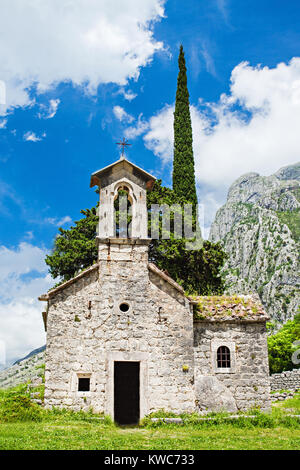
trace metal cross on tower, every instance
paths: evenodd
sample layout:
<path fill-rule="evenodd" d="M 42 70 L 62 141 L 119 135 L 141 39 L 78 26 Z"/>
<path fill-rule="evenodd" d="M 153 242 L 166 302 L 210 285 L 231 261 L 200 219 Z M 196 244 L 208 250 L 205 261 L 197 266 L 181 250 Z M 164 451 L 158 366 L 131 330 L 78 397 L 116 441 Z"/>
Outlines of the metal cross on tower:
<path fill-rule="evenodd" d="M 117 145 L 122 146 L 122 156 L 124 156 L 125 147 L 132 145 L 128 143 L 125 139 L 124 137 L 123 140 L 123 141 L 116 143 Z"/>

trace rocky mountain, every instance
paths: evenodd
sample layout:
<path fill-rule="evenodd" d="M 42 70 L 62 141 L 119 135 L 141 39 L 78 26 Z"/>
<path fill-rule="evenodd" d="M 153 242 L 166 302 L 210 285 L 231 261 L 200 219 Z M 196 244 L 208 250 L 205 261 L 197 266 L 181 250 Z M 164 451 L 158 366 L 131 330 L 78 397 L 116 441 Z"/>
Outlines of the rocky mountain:
<path fill-rule="evenodd" d="M 25 360 L 30 358 L 30 357 L 38 354 L 45 351 L 46 347 L 46 345 L 43 346 L 32 351 L 27 355 L 24 357 L 20 359 L 19 359 L 12 364 L 15 365 L 16 365 Z"/>
<path fill-rule="evenodd" d="M 44 372 L 44 368 L 43 368 L 45 352 L 45 345 L 43 347 L 33 351 L 25 358 L 16 361 L 14 365 L 0 372 L 0 388 L 7 388 L 14 387 L 17 385 L 25 383 L 30 381 L 36 383 L 41 382 L 41 378 Z"/>
<path fill-rule="evenodd" d="M 285 322 L 299 312 L 300 288 L 300 265 L 299 260 L 300 238 L 300 163 L 282 168 L 272 176 L 261 176 L 257 173 L 249 173 L 242 176 L 235 181 L 229 189 L 227 201 L 218 211 L 211 229 L 210 236 L 211 241 L 221 241 L 229 257 L 223 271 L 226 279 L 226 289 L 229 294 L 236 292 L 242 293 L 257 292 L 271 318 L 280 322 Z"/>

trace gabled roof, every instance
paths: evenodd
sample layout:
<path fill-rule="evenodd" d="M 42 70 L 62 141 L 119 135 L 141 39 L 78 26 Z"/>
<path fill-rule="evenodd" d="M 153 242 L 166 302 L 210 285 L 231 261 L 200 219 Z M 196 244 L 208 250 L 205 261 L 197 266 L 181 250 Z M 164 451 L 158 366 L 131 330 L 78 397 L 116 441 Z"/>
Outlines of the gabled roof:
<path fill-rule="evenodd" d="M 92 187 L 96 185 L 100 186 L 101 179 L 103 176 L 108 174 L 114 168 L 118 166 L 125 169 L 129 167 L 130 167 L 137 173 L 147 182 L 156 180 L 156 178 L 152 175 L 131 162 L 124 157 L 121 157 L 119 160 L 93 173 L 92 172 L 90 187 Z"/>
<path fill-rule="evenodd" d="M 148 269 L 159 276 L 167 282 L 178 291 L 184 295 L 185 295 L 185 292 L 183 288 L 169 276 L 158 268 L 155 264 L 151 263 L 148 264 Z"/>
<path fill-rule="evenodd" d="M 80 279 L 93 271 L 99 268 L 99 264 L 95 262 L 95 264 L 88 268 L 83 271 L 76 276 L 71 279 L 48 291 L 48 293 L 41 295 L 38 299 L 38 300 L 43 301 L 47 301 L 52 297 L 62 290 L 63 290 L 79 280 Z"/>
<path fill-rule="evenodd" d="M 99 268 L 99 263 L 95 263 L 94 265 L 88 268 L 80 273 L 76 276 L 71 279 L 48 291 L 48 293 L 41 295 L 37 300 L 43 301 L 47 301 L 59 292 L 63 290 L 79 280 L 80 279 L 93 271 Z M 158 275 L 167 282 L 173 287 L 181 293 L 185 295 L 184 289 L 169 276 L 162 271 L 155 265 L 152 263 L 148 263 L 148 269 Z"/>

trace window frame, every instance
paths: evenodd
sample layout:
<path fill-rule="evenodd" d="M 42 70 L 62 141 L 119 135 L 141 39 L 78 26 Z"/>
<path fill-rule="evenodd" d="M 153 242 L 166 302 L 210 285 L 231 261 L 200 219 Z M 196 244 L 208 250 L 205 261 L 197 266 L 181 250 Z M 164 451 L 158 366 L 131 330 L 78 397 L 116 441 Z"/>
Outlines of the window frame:
<path fill-rule="evenodd" d="M 236 346 L 235 342 L 219 339 L 220 338 L 211 340 L 211 351 L 212 369 L 215 374 L 222 374 L 227 373 L 231 374 L 236 372 Z M 218 367 L 218 349 L 223 346 L 229 348 L 230 358 L 230 367 Z"/>
<path fill-rule="evenodd" d="M 92 395 L 92 394 L 95 390 L 95 379 L 94 375 L 96 375 L 89 372 L 83 372 L 79 371 L 81 372 L 73 372 L 71 375 L 71 382 L 70 386 L 71 388 L 71 392 L 73 392 L 74 396 L 81 397 L 87 397 Z M 79 378 L 86 378 L 90 379 L 90 387 L 89 391 L 80 391 L 78 390 L 79 386 Z"/>
<path fill-rule="evenodd" d="M 78 376 L 78 380 L 77 384 L 78 382 L 77 391 L 80 393 L 87 393 L 91 391 L 91 378 L 89 377 L 84 377 Z M 81 380 L 88 380 L 89 386 L 88 390 L 81 390 L 79 389 L 80 381 Z"/>
<path fill-rule="evenodd" d="M 231 356 L 230 349 L 225 345 L 221 345 L 223 346 L 219 346 L 217 350 L 217 367 L 220 368 L 231 368 Z"/>

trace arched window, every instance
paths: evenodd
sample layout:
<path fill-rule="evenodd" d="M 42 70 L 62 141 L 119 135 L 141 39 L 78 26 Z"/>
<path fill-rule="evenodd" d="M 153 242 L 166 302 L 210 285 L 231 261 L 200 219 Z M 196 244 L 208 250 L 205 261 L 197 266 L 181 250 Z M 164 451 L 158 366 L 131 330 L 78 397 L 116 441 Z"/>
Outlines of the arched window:
<path fill-rule="evenodd" d="M 220 346 L 217 350 L 217 367 L 220 368 L 230 368 L 231 366 L 230 353 L 230 349 L 226 346 Z"/>
<path fill-rule="evenodd" d="M 123 185 L 118 188 L 117 196 L 116 194 L 114 202 L 115 218 L 115 224 L 116 236 L 120 238 L 126 238 L 131 237 L 131 224 L 132 220 L 131 201 L 129 195 L 129 189 Z"/>

